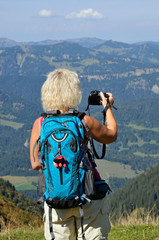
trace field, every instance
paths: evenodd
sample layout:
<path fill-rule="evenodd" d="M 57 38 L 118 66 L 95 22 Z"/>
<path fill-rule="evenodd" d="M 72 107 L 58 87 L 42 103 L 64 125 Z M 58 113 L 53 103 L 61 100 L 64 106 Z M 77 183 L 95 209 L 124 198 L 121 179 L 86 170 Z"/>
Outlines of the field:
<path fill-rule="evenodd" d="M 126 165 L 121 163 L 116 162 L 112 162 L 105 160 L 96 160 L 97 168 L 99 171 L 103 179 L 109 181 L 109 177 L 123 178 L 127 178 L 130 179 L 135 177 L 141 172 L 139 172 L 132 170 L 130 165 Z"/>
<path fill-rule="evenodd" d="M 37 176 L 11 176 L 10 175 L 1 177 L 2 178 L 5 180 L 7 180 L 14 185 L 17 191 L 24 190 L 33 190 L 35 189 L 36 191 L 36 185 L 38 178 Z"/>
<path fill-rule="evenodd" d="M 129 124 L 127 126 L 132 128 L 136 130 L 148 130 L 156 132 L 159 132 L 159 128 L 158 127 L 154 128 L 156 127 L 152 128 L 148 128 L 141 125 Z"/>
<path fill-rule="evenodd" d="M 15 130 L 19 130 L 18 129 L 23 127 L 24 124 L 23 123 L 19 123 L 12 121 L 11 121 L 0 119 L 0 125 L 11 127 L 15 129 Z"/>
<path fill-rule="evenodd" d="M 152 225 L 143 225 L 137 226 L 134 225 L 130 226 L 118 226 L 112 227 L 111 231 L 109 235 L 109 239 L 107 240 L 159 240 L 159 226 Z M 9 230 L 4 233 L 1 233 L 0 235 L 0 239 L 3 240 L 45 240 L 43 234 L 43 227 L 39 228 L 41 229 L 26 229 L 11 231 Z"/>

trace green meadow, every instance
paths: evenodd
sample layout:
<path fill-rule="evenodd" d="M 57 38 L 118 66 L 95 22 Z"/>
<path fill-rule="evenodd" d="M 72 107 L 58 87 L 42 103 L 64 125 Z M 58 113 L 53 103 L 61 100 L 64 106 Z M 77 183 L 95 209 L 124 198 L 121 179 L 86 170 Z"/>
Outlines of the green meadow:
<path fill-rule="evenodd" d="M 159 226 L 155 225 L 141 225 L 137 226 L 135 225 L 131 225 L 129 226 L 113 226 L 109 235 L 109 236 L 108 240 L 159 240 Z M 15 230 L 7 229 L 5 233 L 0 233 L 0 239 L 3 240 L 45 240 L 44 236 L 43 235 L 43 225 L 41 228 L 31 229 L 32 228 Z"/>

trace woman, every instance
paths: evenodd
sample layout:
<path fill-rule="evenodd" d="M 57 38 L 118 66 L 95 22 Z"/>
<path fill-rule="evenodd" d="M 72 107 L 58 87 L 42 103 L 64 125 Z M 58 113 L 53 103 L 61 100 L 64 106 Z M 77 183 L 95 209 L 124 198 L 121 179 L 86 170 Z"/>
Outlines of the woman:
<path fill-rule="evenodd" d="M 49 74 L 41 89 L 41 96 L 42 104 L 44 111 L 48 112 L 52 112 L 54 110 L 58 110 L 62 113 L 64 113 L 70 109 L 74 109 L 80 103 L 82 95 L 80 87 L 80 82 L 76 73 L 65 69 L 57 69 Z M 84 206 L 84 229 L 86 240 L 89 239 L 90 240 L 94 239 L 98 240 L 103 239 L 107 239 L 110 229 L 110 225 L 107 213 L 108 213 L 107 206 L 106 197 L 100 200 L 94 200 L 90 203 L 86 203 Z M 109 104 L 107 103 L 107 99 L 101 91 L 100 94 L 102 100 L 102 104 L 104 108 L 107 106 L 106 117 L 106 126 L 102 124 L 97 120 L 89 116 L 85 115 L 83 119 L 87 127 L 87 131 L 85 131 L 86 136 L 94 139 L 99 142 L 104 144 L 108 144 L 116 141 L 117 137 L 117 125 L 113 115 L 110 107 L 113 103 L 113 97 L 111 93 L 107 93 L 109 96 Z M 53 221 L 53 226 L 55 237 L 55 239 L 61 240 L 63 239 L 67 240 L 68 239 L 75 240 L 78 236 L 78 239 L 82 239 L 82 234 L 80 224 L 79 208 L 72 208 L 70 209 L 52 209 Z M 32 130 L 30 142 L 30 158 L 32 167 L 34 170 L 38 170 L 41 168 L 41 164 L 38 159 L 38 146 L 36 146 L 33 158 L 33 148 L 36 141 L 40 135 L 40 131 L 43 119 L 41 117 L 35 120 Z M 44 224 L 45 236 L 46 240 L 51 240 L 52 238 L 50 234 L 49 225 L 49 220 L 48 207 L 46 203 L 44 205 L 45 214 L 44 215 Z"/>

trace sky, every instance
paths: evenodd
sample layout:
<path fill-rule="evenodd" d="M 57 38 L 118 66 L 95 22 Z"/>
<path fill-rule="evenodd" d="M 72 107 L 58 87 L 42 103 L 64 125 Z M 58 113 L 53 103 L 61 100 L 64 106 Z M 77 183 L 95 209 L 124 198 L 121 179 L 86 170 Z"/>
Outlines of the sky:
<path fill-rule="evenodd" d="M 133 43 L 147 41 L 152 41 L 159 42 L 159 0 L 0 0 L 0 38 L 6 38 L 20 42 L 27 41 L 59 40 L 74 39 L 88 37 L 93 37 L 105 40 L 110 40 L 122 42 Z"/>

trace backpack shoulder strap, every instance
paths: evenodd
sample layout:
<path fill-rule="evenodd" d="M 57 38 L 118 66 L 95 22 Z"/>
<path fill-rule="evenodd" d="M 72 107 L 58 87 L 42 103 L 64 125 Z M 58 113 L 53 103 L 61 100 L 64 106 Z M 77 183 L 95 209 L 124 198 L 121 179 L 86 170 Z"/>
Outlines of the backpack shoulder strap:
<path fill-rule="evenodd" d="M 32 151 L 33 155 L 33 158 L 35 163 L 35 158 L 34 154 L 36 146 L 38 145 L 40 149 L 40 142 L 39 144 L 40 136 L 36 141 L 33 147 L 33 153 Z"/>
<path fill-rule="evenodd" d="M 78 117 L 81 121 L 83 125 L 83 126 L 87 133 L 89 130 L 89 128 L 84 120 L 84 116 L 87 114 L 84 112 L 77 112 L 76 117 Z"/>
<path fill-rule="evenodd" d="M 75 116 L 79 118 L 81 120 L 83 119 L 86 114 L 85 112 L 79 112 L 75 110 L 71 109 L 70 110 L 66 112 L 63 114 L 58 110 L 53 111 L 51 112 L 47 112 L 41 113 L 41 117 L 45 118 L 44 119 L 49 117 L 56 116 L 60 117 L 61 115 L 61 117 L 64 116 Z"/>
<path fill-rule="evenodd" d="M 82 121 L 84 117 L 86 114 L 85 112 L 78 112 L 77 111 L 76 116 Z"/>
<path fill-rule="evenodd" d="M 87 114 L 84 112 L 78 112 L 77 116 L 81 121 L 84 127 L 84 128 L 86 131 L 87 133 L 89 130 L 89 128 L 86 123 L 84 119 L 84 116 Z"/>
<path fill-rule="evenodd" d="M 48 112 L 41 113 L 41 117 L 45 118 L 44 119 L 49 117 L 56 116 L 60 116 L 61 114 L 62 113 L 58 110 L 54 110 L 56 111 Z"/>

